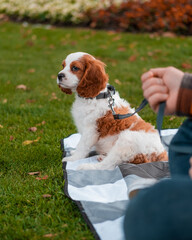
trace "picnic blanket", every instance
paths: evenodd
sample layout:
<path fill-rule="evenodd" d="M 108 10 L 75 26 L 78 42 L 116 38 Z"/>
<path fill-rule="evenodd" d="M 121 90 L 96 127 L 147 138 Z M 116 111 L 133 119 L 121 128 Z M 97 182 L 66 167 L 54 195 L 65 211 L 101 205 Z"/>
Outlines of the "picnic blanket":
<path fill-rule="evenodd" d="M 113 170 L 77 170 L 78 166 L 83 163 L 97 163 L 96 156 L 91 152 L 90 157 L 72 162 L 63 163 L 63 169 L 65 182 L 64 189 L 65 194 L 77 204 L 85 220 L 89 226 L 95 237 L 95 239 L 106 240 L 124 240 L 123 224 L 125 212 L 128 204 L 129 204 L 129 193 L 130 191 L 147 187 L 165 178 L 169 178 L 169 171 L 168 162 L 156 162 L 140 164 L 137 165 L 128 163 L 120 165 Z M 71 150 L 75 149 L 80 139 L 81 135 L 77 133 L 61 140 L 61 148 L 63 152 L 63 156 L 69 155 Z M 175 129 L 169 129 L 167 130 L 161 130 L 162 136 L 166 142 L 170 142 L 177 130 Z"/>

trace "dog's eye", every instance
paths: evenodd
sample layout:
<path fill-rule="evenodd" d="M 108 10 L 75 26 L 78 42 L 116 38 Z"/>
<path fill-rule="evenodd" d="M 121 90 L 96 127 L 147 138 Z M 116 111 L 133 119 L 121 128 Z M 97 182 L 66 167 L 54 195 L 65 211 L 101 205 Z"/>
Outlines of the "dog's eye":
<path fill-rule="evenodd" d="M 79 70 L 79 68 L 75 66 L 73 66 L 72 68 L 72 72 L 73 70 L 74 72 Z"/>

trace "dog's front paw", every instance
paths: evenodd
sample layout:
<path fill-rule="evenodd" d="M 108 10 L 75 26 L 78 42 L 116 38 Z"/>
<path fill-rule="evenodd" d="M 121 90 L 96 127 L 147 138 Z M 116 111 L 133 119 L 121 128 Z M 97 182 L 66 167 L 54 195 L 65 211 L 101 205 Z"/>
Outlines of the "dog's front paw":
<path fill-rule="evenodd" d="M 102 160 L 107 156 L 105 155 L 98 155 L 97 158 L 98 162 L 104 161 Z"/>
<path fill-rule="evenodd" d="M 62 162 L 75 161 L 75 159 L 71 156 L 67 157 L 64 157 L 62 160 Z"/>

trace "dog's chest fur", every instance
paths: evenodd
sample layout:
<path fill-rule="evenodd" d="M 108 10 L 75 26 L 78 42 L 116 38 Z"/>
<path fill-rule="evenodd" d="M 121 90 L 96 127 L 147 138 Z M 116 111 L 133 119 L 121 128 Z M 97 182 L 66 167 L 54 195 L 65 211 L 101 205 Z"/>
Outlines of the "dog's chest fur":
<path fill-rule="evenodd" d="M 80 134 L 82 134 L 84 130 L 85 131 L 89 129 L 95 130 L 95 134 L 97 131 L 96 123 L 97 119 L 98 119 L 105 115 L 108 110 L 109 110 L 108 103 L 105 99 L 95 100 L 97 99 L 89 99 L 79 98 L 77 95 L 74 103 L 73 104 L 71 112 L 76 126 Z"/>

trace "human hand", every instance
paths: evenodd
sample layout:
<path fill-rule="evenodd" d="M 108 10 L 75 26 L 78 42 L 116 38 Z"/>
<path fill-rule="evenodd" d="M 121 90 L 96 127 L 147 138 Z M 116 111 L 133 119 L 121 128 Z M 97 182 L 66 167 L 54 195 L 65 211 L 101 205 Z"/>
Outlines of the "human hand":
<path fill-rule="evenodd" d="M 181 71 L 173 67 L 167 67 L 165 68 L 157 68 L 151 69 L 147 72 L 142 75 L 141 77 L 143 93 L 144 96 L 148 101 L 152 109 L 156 112 L 158 112 L 160 102 L 166 101 L 166 105 L 165 112 L 166 115 L 171 115 L 175 113 L 179 89 L 184 73 Z"/>

